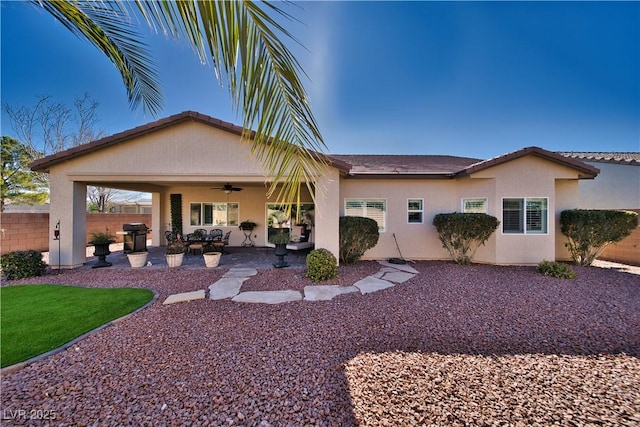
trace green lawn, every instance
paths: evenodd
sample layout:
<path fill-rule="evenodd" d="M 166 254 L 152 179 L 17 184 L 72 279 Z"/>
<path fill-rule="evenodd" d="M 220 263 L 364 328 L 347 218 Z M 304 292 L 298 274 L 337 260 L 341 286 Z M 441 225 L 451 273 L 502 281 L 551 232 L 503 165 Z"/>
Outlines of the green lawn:
<path fill-rule="evenodd" d="M 0 365 L 4 367 L 20 362 L 58 347 L 95 328 L 129 313 L 144 305 L 153 298 L 153 293 L 145 289 L 119 288 L 109 289 L 87 288 L 53 285 L 20 285 L 0 288 Z"/>

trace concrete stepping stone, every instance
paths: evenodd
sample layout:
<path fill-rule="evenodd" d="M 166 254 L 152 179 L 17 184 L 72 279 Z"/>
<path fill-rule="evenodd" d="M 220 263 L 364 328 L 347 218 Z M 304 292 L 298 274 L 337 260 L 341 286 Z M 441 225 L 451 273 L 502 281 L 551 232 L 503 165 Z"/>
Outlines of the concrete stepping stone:
<path fill-rule="evenodd" d="M 254 268 L 231 268 L 222 276 L 223 278 L 236 277 L 248 277 L 257 275 L 257 270 Z"/>
<path fill-rule="evenodd" d="M 248 279 L 248 277 L 223 277 L 213 284 L 209 286 L 209 298 L 212 300 L 219 300 L 224 299 L 231 298 L 235 296 L 240 293 L 241 287 L 244 281 Z"/>
<path fill-rule="evenodd" d="M 384 266 L 384 267 L 388 267 L 414 274 L 419 274 L 419 271 L 418 271 L 409 265 L 407 264 L 392 264 L 385 260 L 378 260 L 378 263 Z"/>
<path fill-rule="evenodd" d="M 384 280 L 396 283 L 403 283 L 411 279 L 416 276 L 415 274 L 399 271 L 389 272 L 383 274 L 380 278 Z"/>
<path fill-rule="evenodd" d="M 304 301 L 315 301 L 330 300 L 339 295 L 349 293 L 355 292 L 359 292 L 359 289 L 354 286 L 325 285 L 324 285 L 316 285 L 312 286 L 305 286 L 304 291 Z"/>
<path fill-rule="evenodd" d="M 360 280 L 352 285 L 358 288 L 363 295 L 366 294 L 389 288 L 394 286 L 394 284 L 385 280 L 380 279 L 372 276 L 369 276 Z"/>
<path fill-rule="evenodd" d="M 171 304 L 180 302 L 184 302 L 201 299 L 205 299 L 205 290 L 199 290 L 195 291 L 170 295 L 163 303 L 163 305 Z"/>
<path fill-rule="evenodd" d="M 288 290 L 283 290 L 281 291 L 256 291 L 242 292 L 231 299 L 235 302 L 256 303 L 277 304 L 286 302 L 303 300 L 300 291 Z"/>

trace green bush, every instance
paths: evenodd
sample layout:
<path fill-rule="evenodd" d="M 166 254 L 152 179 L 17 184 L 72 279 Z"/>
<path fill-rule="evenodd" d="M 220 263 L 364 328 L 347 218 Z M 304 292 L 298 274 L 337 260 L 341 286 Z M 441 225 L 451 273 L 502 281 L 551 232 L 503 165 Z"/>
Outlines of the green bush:
<path fill-rule="evenodd" d="M 466 265 L 471 263 L 476 250 L 480 245 L 485 243 L 496 229 L 500 223 L 497 218 L 483 213 L 447 213 L 443 214 L 437 214 L 433 220 L 433 224 L 437 230 L 439 238 L 445 248 L 456 262 L 461 265 Z"/>
<path fill-rule="evenodd" d="M 338 270 L 336 258 L 331 252 L 323 248 L 311 250 L 306 259 L 307 271 L 307 276 L 315 282 L 331 279 L 338 276 Z"/>
<path fill-rule="evenodd" d="M 568 239 L 566 246 L 574 262 L 583 266 L 589 266 L 605 248 L 608 244 L 618 242 L 628 236 L 638 225 L 638 216 L 635 212 L 607 210 L 584 210 L 576 209 L 562 211 L 560 217 L 561 231 Z"/>
<path fill-rule="evenodd" d="M 562 263 L 549 261 L 543 261 L 538 264 L 537 269 L 538 272 L 546 276 L 549 276 L 557 278 L 572 279 L 576 277 L 575 272 L 567 265 Z"/>
<path fill-rule="evenodd" d="M 7 279 L 11 280 L 36 276 L 40 276 L 44 274 L 47 268 L 47 264 L 42 260 L 42 253 L 34 250 L 26 250 L 24 251 L 16 251 L 7 253 L 1 257 L 0 262 L 2 274 L 6 276 Z"/>
<path fill-rule="evenodd" d="M 352 264 L 359 260 L 362 255 L 369 249 L 373 247 L 377 244 L 379 237 L 378 225 L 376 221 L 369 218 L 353 216 L 344 216 L 339 218 L 339 255 L 340 261 L 346 264 Z"/>

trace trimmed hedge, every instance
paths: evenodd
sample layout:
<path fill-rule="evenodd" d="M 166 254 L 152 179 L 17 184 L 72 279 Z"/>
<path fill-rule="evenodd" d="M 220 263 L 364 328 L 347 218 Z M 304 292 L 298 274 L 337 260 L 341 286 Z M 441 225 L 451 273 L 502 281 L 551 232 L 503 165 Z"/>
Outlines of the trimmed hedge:
<path fill-rule="evenodd" d="M 560 217 L 561 231 L 568 239 L 566 246 L 574 262 L 583 266 L 589 266 L 605 248 L 609 244 L 618 242 L 628 236 L 638 225 L 638 214 L 630 211 L 600 210 L 587 210 L 575 209 L 562 211 Z"/>
<path fill-rule="evenodd" d="M 485 243 L 496 229 L 500 223 L 496 217 L 481 213 L 454 213 L 437 214 L 434 218 L 433 223 L 437 230 L 439 238 L 445 248 L 456 262 L 461 265 L 466 265 L 471 263 L 476 250 L 480 245 Z"/>
<path fill-rule="evenodd" d="M 48 266 L 43 260 L 41 252 L 33 250 L 28 250 L 24 251 L 15 251 L 7 253 L 0 258 L 0 264 L 2 273 L 9 280 L 24 278 L 43 275 L 45 273 Z"/>
<path fill-rule="evenodd" d="M 376 221 L 369 218 L 354 216 L 343 216 L 339 218 L 339 257 L 341 262 L 347 264 L 353 264 L 361 258 L 365 251 L 373 247 L 377 244 L 379 237 L 378 225 Z"/>
<path fill-rule="evenodd" d="M 338 276 L 338 270 L 336 258 L 331 252 L 323 248 L 313 250 L 308 254 L 306 259 L 307 271 L 307 276 L 315 282 L 332 279 Z"/>

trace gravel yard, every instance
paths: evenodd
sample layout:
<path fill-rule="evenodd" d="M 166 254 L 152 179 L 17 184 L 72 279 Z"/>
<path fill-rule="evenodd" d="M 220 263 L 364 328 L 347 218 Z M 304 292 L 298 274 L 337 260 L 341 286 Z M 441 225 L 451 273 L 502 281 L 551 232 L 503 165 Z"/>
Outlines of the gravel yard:
<path fill-rule="evenodd" d="M 330 301 L 311 302 L 305 301 L 274 305 L 202 300 L 164 306 L 160 303 L 170 294 L 204 289 L 225 273 L 225 269 L 78 270 L 22 281 L 26 283 L 57 283 L 107 287 L 133 286 L 154 289 L 159 298 L 152 306 L 79 342 L 71 348 L 2 378 L 2 425 L 212 425 L 281 426 L 317 425 L 338 426 L 365 425 L 640 425 L 640 275 L 599 268 L 576 268 L 577 280 L 562 280 L 541 276 L 534 267 L 460 266 L 447 262 L 419 262 L 411 265 L 421 273 L 404 284 L 368 295 L 347 294 Z M 258 276 L 247 281 L 243 290 L 299 289 L 310 283 L 301 270 L 261 270 Z M 353 267 L 341 267 L 341 278 L 331 283 L 347 285 L 380 269 L 375 262 L 362 262 Z"/>

